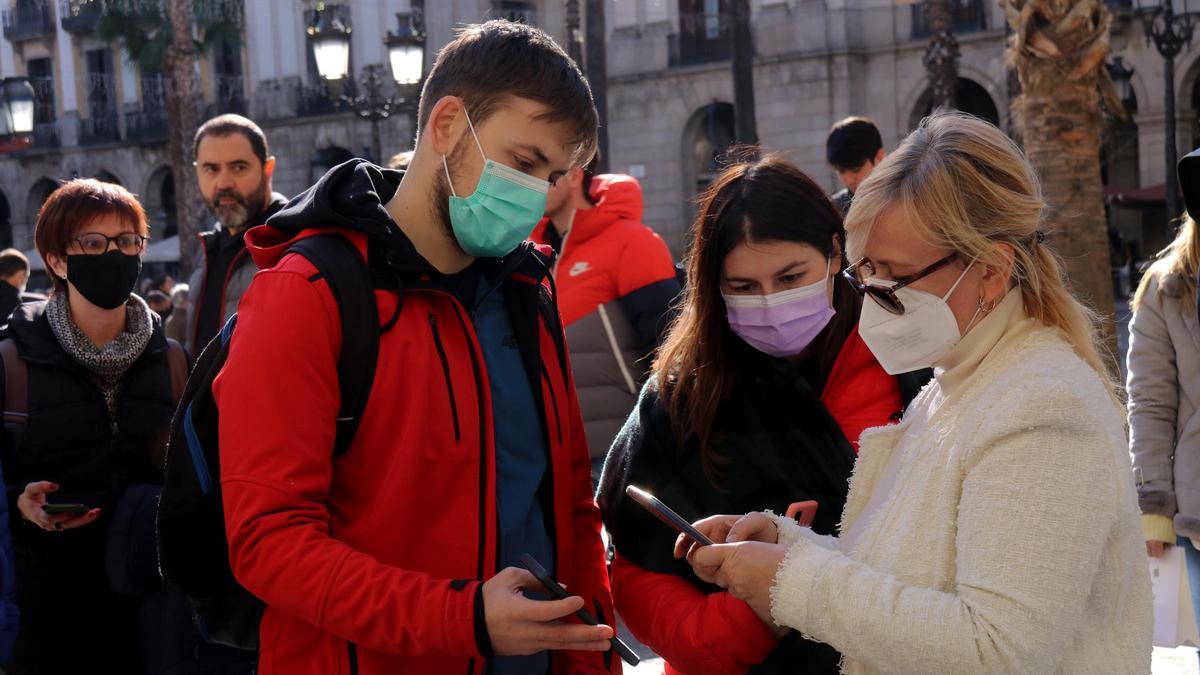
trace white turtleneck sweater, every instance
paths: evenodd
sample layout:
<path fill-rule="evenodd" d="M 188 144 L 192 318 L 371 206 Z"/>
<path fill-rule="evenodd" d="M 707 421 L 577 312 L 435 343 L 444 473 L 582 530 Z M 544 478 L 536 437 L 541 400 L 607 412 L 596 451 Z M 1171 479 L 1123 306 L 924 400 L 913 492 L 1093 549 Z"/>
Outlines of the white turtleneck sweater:
<path fill-rule="evenodd" d="M 780 517 L 780 542 L 790 547 L 771 592 L 774 621 L 836 648 L 844 654 L 843 671 L 850 673 L 1148 673 L 1150 669 L 1152 614 L 1150 587 L 1121 411 L 1096 373 L 1074 353 L 1058 332 L 1044 327 L 1026 315 L 1019 292 L 1013 291 L 938 364 L 934 378 L 897 425 L 865 431 L 842 520 L 842 538 L 819 537 Z"/>

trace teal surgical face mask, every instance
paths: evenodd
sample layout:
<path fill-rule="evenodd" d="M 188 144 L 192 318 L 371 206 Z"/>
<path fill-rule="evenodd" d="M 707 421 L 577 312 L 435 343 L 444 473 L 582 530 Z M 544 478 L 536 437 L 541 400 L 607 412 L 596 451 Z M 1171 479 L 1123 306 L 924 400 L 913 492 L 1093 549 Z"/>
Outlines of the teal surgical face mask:
<path fill-rule="evenodd" d="M 544 213 L 549 183 L 489 159 L 484 152 L 469 117 L 464 109 L 469 128 L 485 164 L 474 193 L 465 197 L 458 196 L 453 186 L 444 154 L 443 165 L 452 195 L 449 199 L 449 209 L 452 231 L 463 251 L 474 257 L 502 257 L 512 251 L 529 236 Z"/>

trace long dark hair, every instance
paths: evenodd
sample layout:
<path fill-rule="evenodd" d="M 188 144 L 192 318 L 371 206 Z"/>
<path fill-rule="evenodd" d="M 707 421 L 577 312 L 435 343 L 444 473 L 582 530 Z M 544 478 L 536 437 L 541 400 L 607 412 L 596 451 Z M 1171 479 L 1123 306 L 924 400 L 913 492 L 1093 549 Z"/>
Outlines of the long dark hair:
<path fill-rule="evenodd" d="M 704 468 L 713 477 L 722 460 L 710 445 L 711 425 L 719 404 L 731 395 L 738 367 L 736 337 L 728 326 L 720 285 L 724 260 L 733 249 L 745 242 L 789 241 L 810 245 L 828 258 L 835 256 L 834 240 L 844 252 L 845 234 L 841 215 L 822 189 L 795 165 L 776 155 L 740 162 L 727 168 L 702 196 L 699 212 L 692 226 L 686 266 L 688 283 L 681 311 L 659 351 L 653 369 L 659 383 L 659 396 L 681 441 L 695 436 L 699 442 Z M 815 391 L 821 392 L 843 344 L 857 322 L 861 299 L 838 274 L 834 276 L 832 304 L 837 314 L 814 341 L 805 370 Z M 843 260 L 835 262 L 835 270 L 845 265 Z"/>

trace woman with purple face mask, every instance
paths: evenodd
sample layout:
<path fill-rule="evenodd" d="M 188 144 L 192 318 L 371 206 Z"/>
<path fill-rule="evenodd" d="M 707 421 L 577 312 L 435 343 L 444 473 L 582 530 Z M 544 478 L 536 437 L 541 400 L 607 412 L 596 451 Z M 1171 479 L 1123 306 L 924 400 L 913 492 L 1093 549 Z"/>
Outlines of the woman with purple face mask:
<path fill-rule="evenodd" d="M 676 534 L 624 495 L 630 484 L 650 491 L 685 518 L 769 509 L 783 514 L 793 502 L 817 501 L 814 530 L 834 534 L 843 507 L 859 435 L 865 428 L 884 425 L 902 409 L 897 380 L 886 374 L 858 335 L 856 325 L 862 301 L 842 276 L 844 231 L 841 216 L 820 187 L 786 159 L 770 156 L 729 166 L 705 194 L 691 234 L 687 289 L 681 312 L 664 341 L 638 403 L 609 453 L 598 496 L 616 551 L 613 567 L 613 592 L 617 608 L 635 635 L 667 660 L 666 673 L 837 673 L 838 652 L 786 631 L 729 594 L 696 578 L 686 562 L 672 557 Z"/>

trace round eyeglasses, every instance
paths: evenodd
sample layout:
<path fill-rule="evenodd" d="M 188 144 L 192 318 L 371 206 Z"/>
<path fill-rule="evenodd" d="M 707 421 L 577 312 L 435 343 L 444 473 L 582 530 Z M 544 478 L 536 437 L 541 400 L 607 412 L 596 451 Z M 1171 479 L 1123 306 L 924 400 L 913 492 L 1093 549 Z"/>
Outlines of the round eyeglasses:
<path fill-rule="evenodd" d="M 79 246 L 84 255 L 102 255 L 110 250 L 110 243 L 115 245 L 120 252 L 126 255 L 138 255 L 143 251 L 149 238 L 133 233 L 126 232 L 112 237 L 97 233 L 87 233 L 73 239 Z"/>

